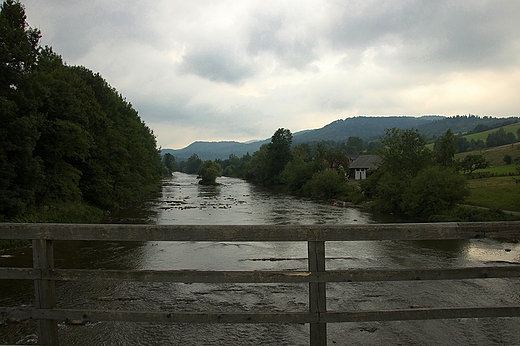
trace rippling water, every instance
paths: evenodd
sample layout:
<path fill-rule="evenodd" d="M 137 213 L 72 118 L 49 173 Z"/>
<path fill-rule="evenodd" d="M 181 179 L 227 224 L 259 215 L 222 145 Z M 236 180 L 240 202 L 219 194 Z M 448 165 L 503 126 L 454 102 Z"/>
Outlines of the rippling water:
<path fill-rule="evenodd" d="M 112 215 L 112 221 L 166 224 L 326 224 L 390 222 L 388 218 L 354 209 L 274 194 L 236 179 L 221 178 L 219 187 L 199 186 L 194 176 L 178 174 L 175 178 L 165 182 L 162 194 L 142 208 Z M 60 308 L 73 308 L 128 310 L 245 312 L 304 311 L 308 308 L 308 286 L 301 284 L 195 284 L 90 282 L 86 283 L 57 282 L 57 292 Z M 158 242 L 136 243 L 104 242 L 58 242 L 55 246 L 56 266 L 62 268 L 140 269 L 299 270 L 307 269 L 306 244 L 295 242 Z M 307 345 L 309 341 L 308 325 L 219 325 L 197 324 L 164 325 L 99 322 L 82 326 L 60 325 L 60 339 L 63 345 Z M 436 282 L 332 283 L 327 285 L 327 309 L 399 309 L 415 307 L 475 306 L 480 305 L 511 305 L 520 303 L 520 284 L 517 278 Z M 484 265 L 494 261 L 520 262 L 520 245 L 515 243 L 482 240 L 478 241 L 393 242 L 327 242 L 327 269 L 447 267 Z M 328 324 L 329 344 L 348 345 L 505 345 L 520 344 L 519 318 L 353 323 Z M 31 282 L 4 282 L 0 286 L 0 306 L 32 304 L 33 287 Z M 35 330 L 32 322 L 0 323 L 0 343 L 33 342 Z M 0 258 L 0 266 L 31 266 L 31 249 L 19 249 Z"/>

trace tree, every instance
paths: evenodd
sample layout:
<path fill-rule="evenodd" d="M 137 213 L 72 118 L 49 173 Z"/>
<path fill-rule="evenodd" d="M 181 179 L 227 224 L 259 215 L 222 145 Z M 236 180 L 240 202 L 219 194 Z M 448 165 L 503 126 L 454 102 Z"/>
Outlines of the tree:
<path fill-rule="evenodd" d="M 81 66 L 67 66 L 51 48 L 42 49 L 39 45 L 40 32 L 27 27 L 24 7 L 17 2 L 8 0 L 1 5 L 0 19 L 0 215 L 12 217 L 32 207 L 59 202 L 86 202 L 102 208 L 110 208 L 138 200 L 149 192 L 157 188 L 163 167 L 157 148 L 155 137 L 130 104 L 99 75 Z"/>
<path fill-rule="evenodd" d="M 364 150 L 364 142 L 362 138 L 356 136 L 352 136 L 347 139 L 346 146 L 346 152 L 349 154 L 361 154 Z"/>
<path fill-rule="evenodd" d="M 431 151 L 426 146 L 426 142 L 417 130 L 410 129 L 406 130 L 393 128 L 387 130 L 381 141 L 384 147 L 378 152 L 382 159 L 381 168 L 393 172 L 399 173 L 403 179 L 414 177 L 419 171 L 431 164 L 432 160 Z"/>
<path fill-rule="evenodd" d="M 466 184 L 467 182 L 465 178 L 452 169 L 447 169 L 437 166 L 430 166 L 420 172 L 412 181 L 405 191 L 400 208 L 405 214 L 412 217 L 426 219 L 431 216 L 440 214 L 451 209 L 458 203 L 463 202 L 469 193 Z"/>
<path fill-rule="evenodd" d="M 506 133 L 504 129 L 501 127 L 500 129 L 496 131 L 491 133 L 487 136 L 486 143 L 487 147 L 494 147 L 513 143 L 517 140 L 516 139 L 515 135 L 511 132 Z"/>
<path fill-rule="evenodd" d="M 308 145 L 297 145 L 292 152 L 292 160 L 288 162 L 281 174 L 281 180 L 285 185 L 286 191 L 294 192 L 298 192 L 305 184 L 308 181 L 312 178 L 313 174 L 319 170 L 319 165 L 310 159 L 310 149 Z"/>
<path fill-rule="evenodd" d="M 361 186 L 365 196 L 374 200 L 374 204 L 378 210 L 386 212 L 399 212 L 417 218 L 426 219 L 430 216 L 450 208 L 466 196 L 465 180 L 454 168 L 453 159 L 455 138 L 450 130 L 439 141 L 440 152 L 436 160 L 432 160 L 431 154 L 425 146 L 424 139 L 414 130 L 404 130 L 390 129 L 382 140 L 385 146 L 380 152 L 382 163 L 368 179 L 362 182 Z"/>
<path fill-rule="evenodd" d="M 334 169 L 325 169 L 314 174 L 311 179 L 307 181 L 303 187 L 304 192 L 309 196 L 322 199 L 330 199 L 344 197 L 348 193 L 349 187 L 348 183 L 345 177 L 341 175 Z"/>
<path fill-rule="evenodd" d="M 169 175 L 178 169 L 178 165 L 177 164 L 174 156 L 170 153 L 166 153 L 163 157 L 162 161 L 163 161 L 165 167 L 167 168 L 168 172 L 167 171 L 168 175 Z"/>
<path fill-rule="evenodd" d="M 42 121 L 42 116 L 36 112 L 37 102 L 29 97 L 31 89 L 31 72 L 36 66 L 39 54 L 39 46 L 40 32 L 27 26 L 24 7 L 18 2 L 7 0 L 0 6 L 0 214 L 12 216 L 22 212 L 35 203 L 38 186 L 41 176 L 41 169 L 40 160 L 32 154 L 40 134 L 38 129 Z"/>
<path fill-rule="evenodd" d="M 263 144 L 251 157 L 247 165 L 246 172 L 246 179 L 254 183 L 261 184 L 266 184 L 271 176 L 269 164 L 268 148 L 268 144 Z"/>
<path fill-rule="evenodd" d="M 506 155 L 503 157 L 503 161 L 507 164 L 505 165 L 510 165 L 512 162 L 512 156 L 508 155 Z"/>
<path fill-rule="evenodd" d="M 198 184 L 205 185 L 216 185 L 216 178 L 221 176 L 221 168 L 219 164 L 215 162 L 210 160 L 205 160 L 200 166 L 197 173 L 200 180 Z"/>
<path fill-rule="evenodd" d="M 460 160 L 460 166 L 464 172 L 469 172 L 469 174 L 472 174 L 472 172 L 478 169 L 483 169 L 489 167 L 489 163 L 482 155 L 476 154 L 470 154 L 465 157 L 461 162 Z"/>
<path fill-rule="evenodd" d="M 269 177 L 270 183 L 274 183 L 276 178 L 279 174 L 284 169 L 286 164 L 291 160 L 291 154 L 292 134 L 290 130 L 282 128 L 280 128 L 272 135 L 271 141 L 268 145 L 267 150 L 269 170 Z"/>
<path fill-rule="evenodd" d="M 455 163 L 454 158 L 457 149 L 456 146 L 456 139 L 450 128 L 448 129 L 444 135 L 439 137 L 435 143 L 434 148 L 436 155 L 436 160 L 439 165 L 443 167 L 453 167 Z"/>
<path fill-rule="evenodd" d="M 193 155 L 189 157 L 184 168 L 184 172 L 188 174 L 196 174 L 199 168 L 202 163 L 202 161 L 197 154 L 193 154 Z"/>

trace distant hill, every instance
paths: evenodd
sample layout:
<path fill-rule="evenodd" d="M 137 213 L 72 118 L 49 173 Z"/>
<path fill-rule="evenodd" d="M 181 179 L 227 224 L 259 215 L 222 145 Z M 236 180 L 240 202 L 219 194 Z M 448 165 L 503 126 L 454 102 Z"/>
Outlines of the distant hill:
<path fill-rule="evenodd" d="M 324 141 L 345 141 L 352 136 L 356 136 L 368 141 L 378 140 L 385 132 L 387 128 L 399 128 L 403 129 L 416 128 L 421 133 L 430 138 L 444 134 L 449 127 L 455 133 L 467 133 L 473 131 L 477 125 L 492 127 L 498 127 L 505 122 L 518 122 L 518 117 L 505 118 L 479 117 L 475 115 L 448 117 L 433 115 L 419 117 L 405 116 L 361 116 L 337 120 L 319 129 L 301 131 L 293 133 L 293 145 L 304 143 L 312 143 Z M 191 144 L 185 148 L 176 150 L 172 149 L 163 149 L 161 154 L 170 153 L 175 156 L 178 162 L 185 161 L 195 153 L 203 160 L 226 159 L 232 154 L 241 157 L 247 153 L 252 154 L 258 150 L 262 144 L 270 142 L 270 137 L 264 140 L 244 143 L 233 141 L 210 142 L 198 141 Z"/>
<path fill-rule="evenodd" d="M 198 155 L 200 159 L 204 160 L 227 159 L 231 153 L 239 157 L 241 157 L 247 153 L 252 154 L 258 150 L 262 144 L 270 142 L 270 138 L 265 140 L 244 143 L 233 141 L 207 142 L 201 141 L 197 141 L 182 149 L 162 149 L 161 153 L 164 154 L 169 153 L 176 157 L 177 162 L 185 161 L 194 154 Z"/>
<path fill-rule="evenodd" d="M 385 133 L 385 129 L 394 127 L 404 129 L 417 128 L 445 118 L 444 116 L 428 116 L 416 117 L 408 116 L 359 116 L 335 121 L 319 129 L 293 134 L 293 144 L 318 142 L 326 140 L 339 141 L 345 141 L 352 136 L 356 136 L 368 141 L 373 141 L 378 139 Z"/>
<path fill-rule="evenodd" d="M 463 134 L 474 133 L 488 130 L 489 129 L 494 129 L 514 123 L 518 122 L 520 119 L 519 117 L 499 118 L 486 116 L 482 117 L 471 115 L 459 115 L 436 120 L 430 123 L 419 125 L 417 128 L 419 132 L 428 138 L 436 137 L 444 134 L 449 127 L 454 134 L 462 133 Z"/>

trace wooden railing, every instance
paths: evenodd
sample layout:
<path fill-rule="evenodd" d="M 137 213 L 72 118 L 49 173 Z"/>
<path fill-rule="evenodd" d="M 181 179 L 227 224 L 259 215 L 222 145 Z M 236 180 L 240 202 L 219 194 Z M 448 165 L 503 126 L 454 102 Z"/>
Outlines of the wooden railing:
<path fill-rule="evenodd" d="M 520 240 L 520 222 L 486 222 L 479 223 L 378 224 L 357 225 L 270 226 L 266 225 L 230 225 L 226 226 L 180 225 L 88 225 L 66 224 L 0 224 L 0 239 L 27 239 L 33 242 L 33 268 L 0 268 L 0 279 L 17 279 L 34 280 L 36 297 L 34 307 L 0 307 L 0 318 L 38 319 L 38 339 L 40 344 L 59 345 L 57 321 L 116 321 L 166 323 L 310 323 L 310 345 L 327 345 L 327 323 L 344 322 L 416 320 L 494 317 L 520 317 L 520 306 L 430 308 L 366 311 L 328 311 L 326 305 L 326 282 L 398 281 L 417 280 L 447 280 L 462 279 L 520 277 L 520 266 L 510 265 L 428 269 L 378 269 L 326 270 L 325 241 L 422 240 L 473 239 L 486 238 Z M 56 309 L 55 283 L 59 280 L 116 280 L 158 282 L 201 283 L 309 283 L 309 309 L 303 312 L 239 313 L 204 312 L 124 311 L 69 309 Z M 300 241 L 308 243 L 308 271 L 214 271 L 180 270 L 155 271 L 147 270 L 107 270 L 61 269 L 54 267 L 53 240 L 132 241 L 184 241 L 253 242 Z"/>

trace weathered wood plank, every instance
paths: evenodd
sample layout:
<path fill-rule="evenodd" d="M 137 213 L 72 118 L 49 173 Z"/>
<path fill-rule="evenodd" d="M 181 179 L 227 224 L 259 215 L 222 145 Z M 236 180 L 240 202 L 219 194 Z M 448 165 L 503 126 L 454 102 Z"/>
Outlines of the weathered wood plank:
<path fill-rule="evenodd" d="M 520 306 L 503 306 L 499 307 L 485 307 L 441 308 L 421 308 L 415 309 L 368 311 L 328 312 L 320 315 L 321 320 L 328 323 L 351 322 L 388 321 L 419 320 L 449 319 L 468 318 L 473 318 L 520 317 Z"/>
<path fill-rule="evenodd" d="M 188 312 L 152 311 L 83 310 L 65 309 L 45 309 L 47 310 L 21 307 L 0 307 L 0 318 L 40 319 L 45 320 L 72 321 L 72 320 L 85 322 L 92 321 L 113 321 L 136 322 L 165 323 L 169 324 L 182 323 L 306 323 L 317 322 L 319 318 L 317 314 L 306 312 L 270 313 L 248 313 Z"/>
<path fill-rule="evenodd" d="M 187 270 L 167 270 L 163 271 L 143 270 L 99 270 L 77 269 L 55 269 L 47 270 L 28 268 L 0 268 L 0 279 L 15 279 L 28 280 L 43 279 L 63 281 L 96 281 L 101 280 L 155 282 L 200 283 L 299 283 L 322 282 L 354 282 L 387 281 L 438 280 L 473 279 L 486 278 L 520 278 L 520 265 L 497 266 L 453 268 L 403 269 L 368 269 L 334 270 L 323 272 L 295 271 L 209 271 Z"/>
<path fill-rule="evenodd" d="M 391 310 L 328 312 L 318 314 L 306 312 L 276 313 L 226 313 L 208 312 L 200 313 L 157 311 L 132 311 L 49 309 L 38 309 L 22 307 L 0 307 L 0 318 L 36 319 L 66 321 L 115 321 L 161 323 L 171 324 L 180 323 L 320 323 L 334 323 L 357 322 L 418 320 L 473 318 L 520 317 L 520 306 L 497 306 L 493 307 L 468 307 L 446 308 L 427 308 Z"/>
<path fill-rule="evenodd" d="M 54 259 L 53 244 L 51 240 L 45 240 L 35 239 L 33 242 L 33 265 L 35 269 L 48 270 L 54 268 Z M 55 281 L 47 279 L 39 279 L 34 280 L 35 292 L 35 307 L 38 309 L 51 309 L 56 307 L 55 288 Z M 50 320 L 38 320 L 38 343 L 48 345 L 59 345 L 57 321 L 52 319 Z"/>
<path fill-rule="evenodd" d="M 326 268 L 325 251 L 325 241 L 308 241 L 308 267 L 309 271 L 318 274 L 325 273 Z M 309 312 L 318 314 L 319 316 L 322 312 L 326 312 L 326 282 L 309 282 Z M 327 346 L 327 326 L 323 323 L 310 323 L 310 346 Z"/>
<path fill-rule="evenodd" d="M 11 279 L 30 280 L 34 280 L 42 278 L 42 274 L 40 269 L 26 268 L 20 268 L 0 267 L 0 279 Z"/>
<path fill-rule="evenodd" d="M 498 238 L 520 239 L 520 220 L 511 222 L 447 223 L 425 223 L 421 224 L 411 223 L 402 224 L 326 225 L 167 225 L 106 225 L 92 224 L 86 225 L 72 224 L 34 224 L 0 223 L 0 239 L 43 239 L 66 240 L 135 241 L 346 241 L 369 240 L 411 240 Z"/>

